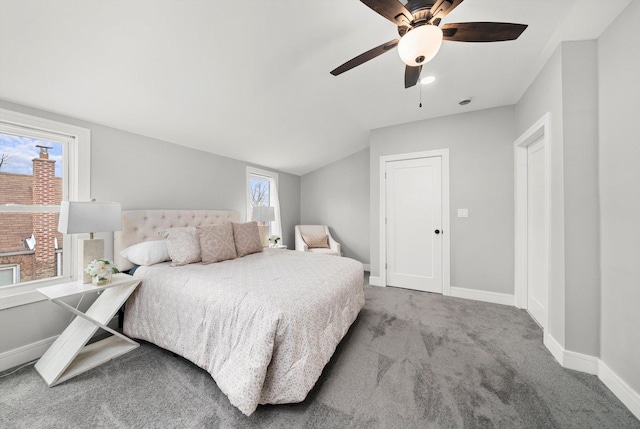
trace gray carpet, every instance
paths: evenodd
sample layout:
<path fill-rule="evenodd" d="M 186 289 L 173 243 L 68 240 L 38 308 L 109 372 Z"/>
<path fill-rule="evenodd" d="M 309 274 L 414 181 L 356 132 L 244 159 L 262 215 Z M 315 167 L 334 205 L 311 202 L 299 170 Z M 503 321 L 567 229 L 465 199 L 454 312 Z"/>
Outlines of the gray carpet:
<path fill-rule="evenodd" d="M 542 344 L 542 332 L 525 312 L 514 308 L 398 289 L 366 287 L 366 305 L 306 400 L 299 404 L 260 407 L 250 418 L 232 407 L 207 373 L 185 360 L 147 343 L 134 351 L 56 387 L 48 388 L 31 365 L 0 380 L 0 427 L 9 428 L 300 428 L 640 428 L 640 423 L 596 377 L 561 368 Z"/>

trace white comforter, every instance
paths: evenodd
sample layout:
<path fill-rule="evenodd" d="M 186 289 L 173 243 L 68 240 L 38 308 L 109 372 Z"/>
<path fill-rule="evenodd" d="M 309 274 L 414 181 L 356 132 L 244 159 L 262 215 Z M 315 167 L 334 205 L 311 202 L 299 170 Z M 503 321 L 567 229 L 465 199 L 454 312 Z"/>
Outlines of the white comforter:
<path fill-rule="evenodd" d="M 208 371 L 233 405 L 246 415 L 253 413 L 259 404 L 293 403 L 303 401 L 364 304 L 362 263 L 346 258 L 283 250 L 265 250 L 264 252 L 209 265 L 195 264 L 173 268 L 167 263 L 138 268 L 134 276 L 143 278 L 142 283 L 127 302 L 124 329 L 125 335 L 146 340 L 185 357 Z"/>

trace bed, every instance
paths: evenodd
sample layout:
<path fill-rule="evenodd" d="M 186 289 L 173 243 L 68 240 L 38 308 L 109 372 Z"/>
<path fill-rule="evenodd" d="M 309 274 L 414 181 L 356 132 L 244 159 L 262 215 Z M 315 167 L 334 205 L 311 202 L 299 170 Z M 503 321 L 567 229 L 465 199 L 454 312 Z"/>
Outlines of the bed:
<path fill-rule="evenodd" d="M 124 334 L 148 341 L 182 356 L 208 371 L 233 405 L 246 415 L 252 414 L 259 404 L 276 404 L 300 402 L 304 400 L 364 304 L 362 263 L 346 258 L 277 249 L 266 249 L 261 252 L 226 261 L 209 264 L 195 263 L 183 266 L 172 266 L 167 262 L 136 268 L 134 276 L 142 279 L 141 284 L 127 302 L 124 320 Z M 123 231 L 116 233 L 114 249 L 116 266 L 125 270 L 133 265 L 119 255 L 119 251 L 140 242 L 160 239 L 158 232 L 170 228 L 185 226 L 240 221 L 239 214 L 231 211 L 136 210 L 123 212 Z"/>

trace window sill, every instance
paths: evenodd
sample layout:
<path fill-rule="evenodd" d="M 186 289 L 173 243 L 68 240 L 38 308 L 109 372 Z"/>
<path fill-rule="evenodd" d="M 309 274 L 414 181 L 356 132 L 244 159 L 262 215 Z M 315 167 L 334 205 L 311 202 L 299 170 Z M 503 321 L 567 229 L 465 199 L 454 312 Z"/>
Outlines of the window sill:
<path fill-rule="evenodd" d="M 71 281 L 70 278 L 58 278 L 48 281 L 43 281 L 20 285 L 10 286 L 4 288 L 0 288 L 0 311 L 16 307 L 46 300 L 46 298 L 35 289 Z"/>
<path fill-rule="evenodd" d="M 0 297 L 0 311 L 24 305 L 26 305 L 45 300 L 47 299 L 45 297 L 35 290 L 4 297 Z"/>

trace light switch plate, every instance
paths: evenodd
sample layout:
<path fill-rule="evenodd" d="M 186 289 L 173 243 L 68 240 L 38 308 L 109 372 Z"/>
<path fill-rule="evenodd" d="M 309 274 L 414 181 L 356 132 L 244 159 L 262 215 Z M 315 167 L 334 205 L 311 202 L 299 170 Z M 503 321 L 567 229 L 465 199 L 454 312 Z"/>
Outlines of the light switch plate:
<path fill-rule="evenodd" d="M 467 218 L 468 216 L 468 209 L 458 209 L 458 217 L 461 218 Z"/>

